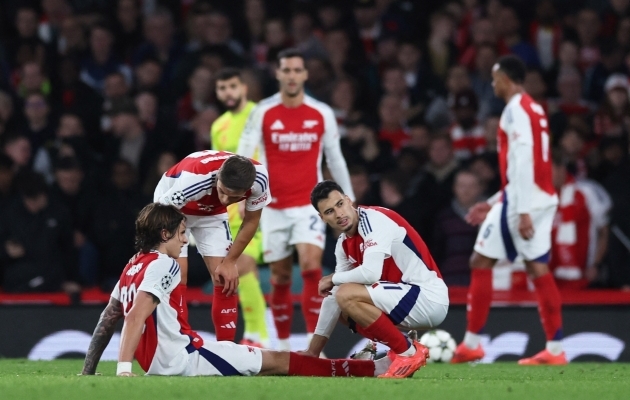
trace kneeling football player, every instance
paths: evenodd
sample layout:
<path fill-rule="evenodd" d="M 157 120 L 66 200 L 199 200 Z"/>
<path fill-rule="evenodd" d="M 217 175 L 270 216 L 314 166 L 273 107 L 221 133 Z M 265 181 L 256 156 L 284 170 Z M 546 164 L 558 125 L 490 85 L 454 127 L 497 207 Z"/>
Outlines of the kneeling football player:
<path fill-rule="evenodd" d="M 449 306 L 448 290 L 426 245 L 415 229 L 397 213 L 381 207 L 362 207 L 354 208 L 352 202 L 334 181 L 322 181 L 311 192 L 311 201 L 322 219 L 333 228 L 342 232 L 338 240 L 335 252 L 336 260 L 335 273 L 322 278 L 319 285 L 320 295 L 325 296 L 321 309 L 315 334 L 305 354 L 317 357 L 323 349 L 339 317 L 353 330 L 374 341 L 386 344 L 390 347 L 389 357 L 394 361 L 383 377 L 402 377 L 410 375 L 426 363 L 428 352 L 426 348 L 414 340 L 410 341 L 402 334 L 401 330 L 429 329 L 437 326 L 445 319 Z"/>

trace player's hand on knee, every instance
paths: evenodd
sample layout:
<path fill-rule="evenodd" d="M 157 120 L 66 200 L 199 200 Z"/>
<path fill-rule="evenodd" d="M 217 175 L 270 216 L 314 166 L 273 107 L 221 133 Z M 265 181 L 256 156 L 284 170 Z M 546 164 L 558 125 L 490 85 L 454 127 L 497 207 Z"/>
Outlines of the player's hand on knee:
<path fill-rule="evenodd" d="M 214 272 L 216 276 L 224 287 L 223 292 L 225 294 L 228 296 L 235 294 L 238 287 L 238 269 L 236 264 L 231 264 L 221 263 Z"/>
<path fill-rule="evenodd" d="M 318 285 L 318 292 L 320 296 L 325 297 L 326 297 L 332 294 L 331 291 L 334 286 L 332 279 L 333 274 L 331 274 L 321 278 Z"/>
<path fill-rule="evenodd" d="M 519 214 L 519 225 L 518 227 L 519 233 L 523 239 L 527 240 L 531 239 L 534 235 L 535 231 L 533 225 L 533 223 L 529 214 Z"/>
<path fill-rule="evenodd" d="M 467 222 L 471 225 L 475 226 L 481 224 L 486 217 L 487 214 L 490 210 L 492 206 L 486 202 L 480 202 L 471 207 L 469 211 L 465 217 L 466 222 Z"/>

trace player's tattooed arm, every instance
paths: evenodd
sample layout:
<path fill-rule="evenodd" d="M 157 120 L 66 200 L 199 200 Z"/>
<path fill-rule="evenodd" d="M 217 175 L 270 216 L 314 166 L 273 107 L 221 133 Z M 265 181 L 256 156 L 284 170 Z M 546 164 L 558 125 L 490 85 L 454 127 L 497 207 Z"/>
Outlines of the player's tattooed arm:
<path fill-rule="evenodd" d="M 109 343 L 114 332 L 117 323 L 123 316 L 123 308 L 121 302 L 111 297 L 110 302 L 102 313 L 93 334 L 86 356 L 82 372 L 83 375 L 94 375 L 103 352 Z"/>

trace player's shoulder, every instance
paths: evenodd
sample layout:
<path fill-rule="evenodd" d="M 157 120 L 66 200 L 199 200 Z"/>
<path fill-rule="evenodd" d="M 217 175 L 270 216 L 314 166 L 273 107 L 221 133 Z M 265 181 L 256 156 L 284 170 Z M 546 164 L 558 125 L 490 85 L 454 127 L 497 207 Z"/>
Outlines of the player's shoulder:
<path fill-rule="evenodd" d="M 158 255 L 152 259 L 147 266 L 148 269 L 155 270 L 162 273 L 167 273 L 173 276 L 177 274 L 180 270 L 180 267 L 176 260 L 165 254 L 160 252 L 155 251 L 151 253 Z"/>
<path fill-rule="evenodd" d="M 304 97 L 303 103 L 306 105 L 315 109 L 321 113 L 333 113 L 332 109 L 329 105 L 310 96 L 305 94 Z"/>
<path fill-rule="evenodd" d="M 391 223 L 391 219 L 380 210 L 373 207 L 369 207 L 359 206 L 357 210 L 359 218 L 358 221 L 358 230 L 360 235 L 364 237 L 367 236 L 373 232 L 375 227 L 381 229 L 385 227 L 390 223 Z"/>
<path fill-rule="evenodd" d="M 283 103 L 282 102 L 280 92 L 273 95 L 262 100 L 257 104 L 253 105 L 252 112 L 265 112 L 271 108 L 275 107 Z"/>

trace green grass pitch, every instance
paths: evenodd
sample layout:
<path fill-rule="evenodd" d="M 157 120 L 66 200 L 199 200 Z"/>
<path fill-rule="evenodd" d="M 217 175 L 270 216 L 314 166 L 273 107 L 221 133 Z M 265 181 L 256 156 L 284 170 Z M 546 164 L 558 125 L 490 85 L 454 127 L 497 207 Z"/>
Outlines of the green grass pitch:
<path fill-rule="evenodd" d="M 412 379 L 391 380 L 360 378 L 247 377 L 218 378 L 214 377 L 147 377 L 123 378 L 115 377 L 115 362 L 102 362 L 98 369 L 102 376 L 77 376 L 83 360 L 62 360 L 37 362 L 15 359 L 0 360 L 0 399 L 55 399 L 72 400 L 129 399 L 134 398 L 146 400 L 179 399 L 229 399 L 233 400 L 250 399 L 280 400 L 285 399 L 338 399 L 343 400 L 376 399 L 380 400 L 455 399 L 597 399 L 630 399 L 630 364 L 614 363 L 576 363 L 559 367 L 522 367 L 512 363 L 498 363 L 486 365 L 463 365 L 431 364 L 417 372 Z M 134 370 L 141 371 L 136 364 Z"/>

